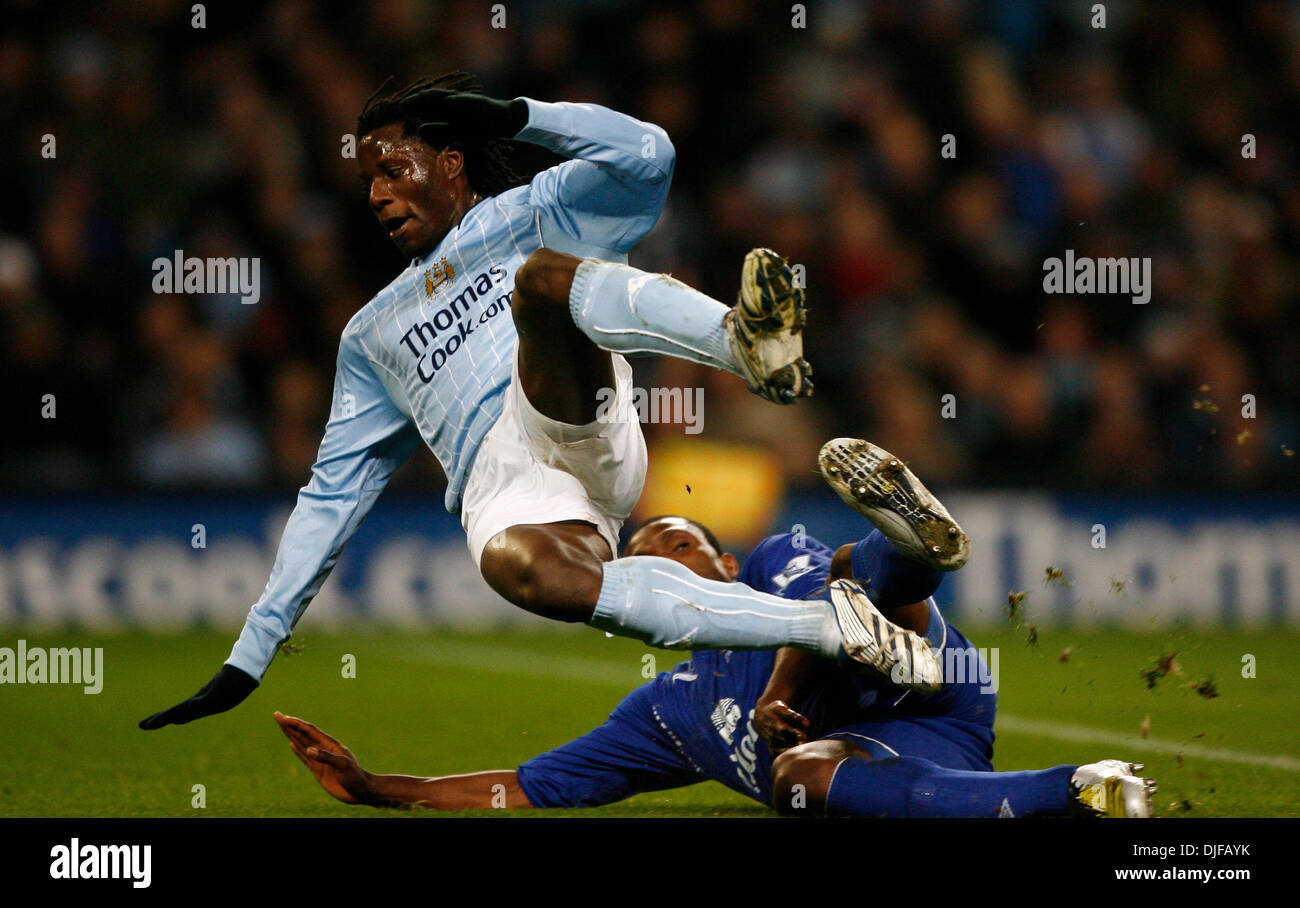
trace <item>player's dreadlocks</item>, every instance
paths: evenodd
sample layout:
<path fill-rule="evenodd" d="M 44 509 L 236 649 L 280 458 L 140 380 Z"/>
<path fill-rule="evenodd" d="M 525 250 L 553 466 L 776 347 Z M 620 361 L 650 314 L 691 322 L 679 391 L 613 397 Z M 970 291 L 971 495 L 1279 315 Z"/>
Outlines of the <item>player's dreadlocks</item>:
<path fill-rule="evenodd" d="M 357 136 L 363 136 L 381 127 L 396 123 L 402 123 L 404 136 L 418 135 L 420 126 L 432 118 L 422 108 L 421 93 L 429 89 L 438 89 L 483 94 L 482 86 L 467 72 L 456 71 L 431 79 L 423 78 L 387 95 L 382 95 L 394 80 L 390 75 L 368 99 L 358 117 Z M 493 139 L 481 144 L 452 143 L 449 147 L 461 152 L 464 158 L 464 169 L 471 188 L 483 197 L 496 195 L 527 182 L 533 174 L 520 172 L 531 168 L 522 160 L 516 142 L 504 139 Z"/>

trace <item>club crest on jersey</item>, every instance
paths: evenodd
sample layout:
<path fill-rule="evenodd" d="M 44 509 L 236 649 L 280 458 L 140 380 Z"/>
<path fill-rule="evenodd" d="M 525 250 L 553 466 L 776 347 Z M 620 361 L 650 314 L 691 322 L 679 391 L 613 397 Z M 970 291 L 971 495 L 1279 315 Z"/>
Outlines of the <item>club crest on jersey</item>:
<path fill-rule="evenodd" d="M 479 328 L 501 313 L 510 311 L 513 289 L 501 294 L 489 303 L 488 295 L 506 281 L 508 274 L 501 264 L 493 264 L 489 269 L 468 280 L 462 277 L 463 287 L 454 297 L 449 293 L 440 301 L 444 304 L 432 313 L 421 312 L 424 318 L 416 322 L 400 337 L 400 341 L 417 360 L 416 370 L 421 381 L 426 384 L 430 383 L 436 374 Z M 444 258 L 440 264 L 426 272 L 426 289 L 434 289 L 450 280 L 455 272 Z M 480 310 L 475 318 L 471 313 L 476 303 Z M 434 274 L 440 275 L 438 283 L 434 283 Z"/>
<path fill-rule="evenodd" d="M 741 715 L 741 709 L 732 698 L 724 698 L 718 701 L 711 715 L 711 719 L 720 736 L 729 745 L 733 743 L 734 734 Z"/>
<path fill-rule="evenodd" d="M 437 288 L 453 279 L 456 271 L 444 256 L 432 269 L 426 270 L 425 275 L 425 290 L 427 296 L 432 296 Z"/>

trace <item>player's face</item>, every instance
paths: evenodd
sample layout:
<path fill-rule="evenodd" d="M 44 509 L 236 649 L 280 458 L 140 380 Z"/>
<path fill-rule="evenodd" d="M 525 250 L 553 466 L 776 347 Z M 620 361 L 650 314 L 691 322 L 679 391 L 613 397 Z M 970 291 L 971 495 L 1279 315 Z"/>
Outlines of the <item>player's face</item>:
<path fill-rule="evenodd" d="M 727 582 L 734 580 L 739 571 L 739 565 L 732 555 L 717 552 L 697 527 L 680 517 L 665 517 L 644 525 L 633 534 L 624 551 L 624 556 L 658 556 L 678 561 L 702 577 Z"/>
<path fill-rule="evenodd" d="M 364 135 L 357 146 L 359 175 L 371 209 L 394 244 L 407 256 L 423 256 L 432 250 L 451 228 L 460 212 L 460 203 L 463 192 L 463 159 L 459 152 L 434 149 L 415 136 L 402 136 L 402 124 L 389 124 Z"/>

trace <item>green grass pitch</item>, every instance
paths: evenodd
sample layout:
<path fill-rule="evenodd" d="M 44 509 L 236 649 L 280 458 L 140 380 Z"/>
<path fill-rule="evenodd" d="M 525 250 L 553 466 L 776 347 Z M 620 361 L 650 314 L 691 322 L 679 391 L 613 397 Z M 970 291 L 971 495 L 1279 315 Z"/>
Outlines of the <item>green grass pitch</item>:
<path fill-rule="evenodd" d="M 261 688 L 234 712 L 145 734 L 136 721 L 193 693 L 225 659 L 234 636 L 225 632 L 192 632 L 178 635 L 0 634 L 0 645 L 12 647 L 20 636 L 31 646 L 103 646 L 104 690 L 91 696 L 75 685 L 0 685 L 0 817 L 134 816 L 315 817 L 375 816 L 376 810 L 342 805 L 328 797 L 293 756 L 270 715 L 274 709 L 307 718 L 348 744 L 370 770 L 433 775 L 512 767 L 597 725 L 651 666 L 664 671 L 684 657 L 584 628 L 558 627 L 551 632 L 478 635 L 398 632 L 314 633 L 308 621 L 296 639 L 303 651 L 278 657 Z M 1159 782 L 1158 814 L 1169 816 L 1300 816 L 1300 705 L 1293 678 L 1300 632 L 1148 632 L 1043 630 L 1031 647 L 1023 629 L 970 634 L 977 645 L 999 649 L 1000 715 L 994 765 L 1007 771 L 1118 756 L 1145 762 Z M 600 809 L 543 812 L 552 816 L 775 816 L 768 809 L 712 782 L 683 789 L 649 794 Z M 1148 689 L 1139 673 L 1167 651 L 1176 651 L 1179 669 Z M 1192 687 L 1212 677 L 1218 696 L 1208 699 Z M 342 677 L 343 655 L 356 656 L 356 678 Z M 1257 677 L 1242 678 L 1243 655 L 1255 656 Z M 191 807 L 196 784 L 205 788 L 206 808 Z"/>

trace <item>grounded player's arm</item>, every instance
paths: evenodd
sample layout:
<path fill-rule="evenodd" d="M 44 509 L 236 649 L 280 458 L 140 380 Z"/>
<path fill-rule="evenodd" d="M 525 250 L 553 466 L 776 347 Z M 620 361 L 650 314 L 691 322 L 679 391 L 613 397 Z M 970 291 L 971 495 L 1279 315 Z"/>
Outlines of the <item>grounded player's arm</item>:
<path fill-rule="evenodd" d="M 418 807 L 437 810 L 452 810 L 502 808 L 529 808 L 533 806 L 521 788 L 515 770 L 491 771 L 440 777 L 422 777 L 393 774 L 373 774 L 362 768 L 351 751 L 340 742 L 307 721 L 276 712 L 274 716 L 289 741 L 294 754 L 303 762 L 326 791 L 343 802 L 378 807 Z"/>
<path fill-rule="evenodd" d="M 147 730 L 183 723 L 235 707 L 258 686 L 270 662 L 330 573 L 346 541 L 351 537 L 398 466 L 408 458 L 419 442 L 418 431 L 391 401 L 354 335 L 345 333 L 339 352 L 331 413 L 310 481 L 300 492 L 297 504 L 286 525 L 267 587 L 247 616 L 243 630 L 226 663 L 199 693 L 178 705 L 147 717 L 139 726 Z"/>
<path fill-rule="evenodd" d="M 802 649 L 784 648 L 778 651 L 767 687 L 757 702 L 754 726 L 767 743 L 774 756 L 784 750 L 807 741 L 806 732 L 810 722 L 789 704 L 801 701 L 810 684 L 816 683 L 815 676 L 819 657 Z M 923 634 L 928 624 L 928 603 L 920 602 L 886 610 L 886 616 L 899 625 Z M 856 544 L 846 544 L 836 550 L 831 561 L 828 580 L 854 579 L 853 551 Z"/>
<path fill-rule="evenodd" d="M 766 742 L 773 756 L 786 749 L 806 742 L 809 720 L 794 709 L 790 704 L 799 702 L 813 677 L 819 656 L 796 648 L 784 647 L 777 651 L 772 673 L 764 691 L 757 701 L 754 719 L 755 728 Z"/>
<path fill-rule="evenodd" d="M 799 649 L 785 648 L 778 651 L 767 687 L 757 702 L 754 719 L 756 729 L 768 744 L 773 756 L 786 749 L 806 742 L 809 722 L 789 704 L 801 702 L 810 685 L 818 683 L 816 676 L 822 660 L 819 656 Z M 894 623 L 923 635 L 928 630 L 929 606 L 925 600 L 892 607 L 881 607 L 882 613 Z M 854 579 L 866 583 L 870 578 L 855 575 L 853 554 L 859 542 L 838 547 L 832 558 L 827 580 Z"/>

